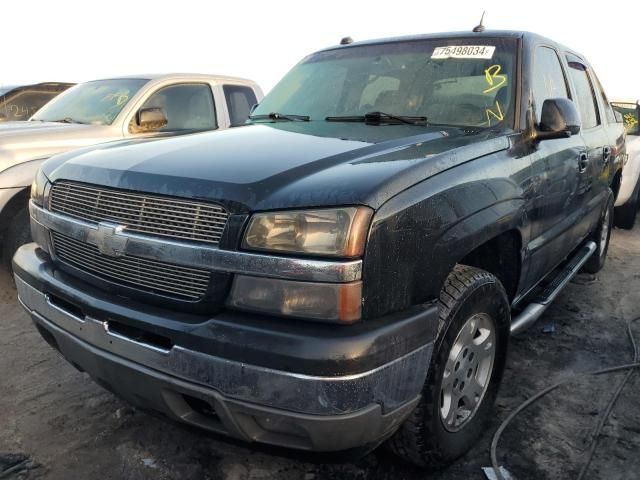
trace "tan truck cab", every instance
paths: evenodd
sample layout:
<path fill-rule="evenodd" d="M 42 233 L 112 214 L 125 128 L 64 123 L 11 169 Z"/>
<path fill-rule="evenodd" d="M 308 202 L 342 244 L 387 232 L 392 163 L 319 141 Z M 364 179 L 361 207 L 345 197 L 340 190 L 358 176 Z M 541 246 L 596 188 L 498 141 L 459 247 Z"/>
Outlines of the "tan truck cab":
<path fill-rule="evenodd" d="M 41 163 L 54 154 L 111 141 L 165 136 L 224 129 L 244 125 L 252 106 L 262 99 L 262 90 L 255 82 L 245 79 L 215 75 L 191 74 L 166 74 L 162 75 L 141 75 L 92 81 L 76 85 L 57 97 L 38 111 L 26 122 L 7 122 L 0 124 L 0 237 L 7 263 L 17 247 L 30 240 L 28 206 L 29 188 Z"/>

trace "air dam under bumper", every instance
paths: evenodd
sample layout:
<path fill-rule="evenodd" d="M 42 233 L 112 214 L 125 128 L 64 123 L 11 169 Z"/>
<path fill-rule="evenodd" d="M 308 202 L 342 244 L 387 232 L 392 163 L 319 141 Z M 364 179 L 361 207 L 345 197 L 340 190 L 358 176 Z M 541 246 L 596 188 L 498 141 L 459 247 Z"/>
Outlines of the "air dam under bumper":
<path fill-rule="evenodd" d="M 96 382 L 134 404 L 158 410 L 177 420 L 244 440 L 307 450 L 330 452 L 374 445 L 390 435 L 410 413 L 419 399 L 434 345 L 430 342 L 370 370 L 342 375 L 312 375 L 244 363 L 173 344 L 167 348 L 137 341 L 110 327 L 112 317 L 107 309 L 98 315 L 82 315 L 82 306 L 105 306 L 104 296 L 95 298 L 65 281 L 65 274 L 56 269 L 48 256 L 33 243 L 20 248 L 14 258 L 14 269 L 19 298 L 43 337 L 77 368 L 88 373 Z M 435 306 L 429 306 L 416 321 L 437 326 Z M 124 300 L 113 297 L 114 310 Z M 335 340 L 344 343 L 344 334 Z M 351 327 L 334 327 L 338 331 Z M 148 313 L 141 313 L 140 317 L 149 317 Z"/>

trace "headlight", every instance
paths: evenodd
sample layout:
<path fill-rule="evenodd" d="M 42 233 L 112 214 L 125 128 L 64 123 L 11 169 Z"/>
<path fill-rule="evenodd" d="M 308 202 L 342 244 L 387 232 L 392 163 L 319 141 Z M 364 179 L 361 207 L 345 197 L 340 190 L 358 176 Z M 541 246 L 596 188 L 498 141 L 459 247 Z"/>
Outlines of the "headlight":
<path fill-rule="evenodd" d="M 44 174 L 41 169 L 39 169 L 32 183 L 31 190 L 31 200 L 39 206 L 43 206 L 44 200 L 45 188 L 49 180 Z"/>
<path fill-rule="evenodd" d="M 243 241 L 243 247 L 247 249 L 285 252 L 314 255 L 346 257 L 357 257 L 363 254 L 370 221 L 373 211 L 366 207 L 346 207 L 339 208 L 259 213 L 252 216 Z"/>

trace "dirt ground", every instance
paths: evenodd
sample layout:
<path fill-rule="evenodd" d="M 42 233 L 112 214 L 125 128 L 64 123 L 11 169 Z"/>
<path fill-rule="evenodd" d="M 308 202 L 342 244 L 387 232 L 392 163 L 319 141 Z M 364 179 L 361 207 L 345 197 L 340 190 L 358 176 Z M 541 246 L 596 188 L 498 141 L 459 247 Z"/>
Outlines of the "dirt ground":
<path fill-rule="evenodd" d="M 480 467 L 489 465 L 489 446 L 493 432 L 510 411 L 531 394 L 560 379 L 571 377 L 575 372 L 629 362 L 633 354 L 625 330 L 626 321 L 640 314 L 640 227 L 631 232 L 615 230 L 607 265 L 594 283 L 579 275 L 533 328 L 512 342 L 506 374 L 497 404 L 497 416 L 475 448 L 448 470 L 430 474 L 408 467 L 381 449 L 356 462 L 326 463 L 326 459 L 302 457 L 298 453 L 249 446 L 207 434 L 131 408 L 67 364 L 42 340 L 16 301 L 16 293 L 7 271 L 0 271 L 0 472 L 23 459 L 25 468 L 10 478 L 39 479 L 222 479 L 226 480 L 409 479 L 469 480 L 485 478 Z M 597 418 L 623 374 L 616 374 L 563 387 L 523 413 L 506 432 L 499 447 L 499 457 L 516 479 L 574 479 L 581 467 Z M 604 430 L 588 479 L 640 479 L 640 373 L 630 380 Z M 543 333 L 553 325 L 555 333 Z M 635 330 L 640 341 L 640 323 Z"/>

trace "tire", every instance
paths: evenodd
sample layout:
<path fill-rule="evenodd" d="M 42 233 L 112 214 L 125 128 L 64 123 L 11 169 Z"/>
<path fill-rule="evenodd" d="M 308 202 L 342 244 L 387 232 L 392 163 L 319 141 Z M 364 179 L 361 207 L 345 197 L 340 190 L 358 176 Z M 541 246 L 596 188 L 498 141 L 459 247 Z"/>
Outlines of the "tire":
<path fill-rule="evenodd" d="M 32 241 L 29 214 L 27 209 L 23 208 L 16 213 L 12 218 L 6 231 L 3 246 L 3 262 L 7 268 L 11 269 L 11 261 L 16 250 L 21 246 Z"/>
<path fill-rule="evenodd" d="M 613 195 L 610 195 L 602 214 L 597 229 L 592 233 L 591 238 L 596 244 L 596 250 L 587 261 L 582 268 L 582 272 L 593 274 L 597 273 L 604 267 L 606 260 L 613 223 L 614 209 L 614 204 Z"/>
<path fill-rule="evenodd" d="M 486 422 L 491 416 L 504 369 L 509 336 L 510 308 L 505 289 L 497 278 L 488 272 L 472 267 L 457 265 L 449 275 L 439 296 L 439 329 L 421 398 L 415 410 L 389 441 L 389 448 L 396 454 L 407 461 L 423 468 L 435 469 L 444 467 L 466 453 L 483 433 Z M 484 387 L 478 397 L 477 407 L 470 407 L 467 418 L 451 415 L 455 394 L 462 393 L 458 406 L 465 403 L 464 398 L 473 391 L 471 382 L 463 383 L 468 379 L 476 379 L 480 386 L 484 379 Z M 487 357 L 481 360 L 488 351 L 473 343 L 477 341 L 482 345 L 493 346 L 493 359 L 488 363 Z M 480 326 L 493 328 L 493 338 L 485 329 L 479 338 L 471 333 Z M 458 354 L 451 355 L 455 348 Z"/>
<path fill-rule="evenodd" d="M 640 188 L 640 178 L 637 182 L 633 192 L 631 196 L 625 204 L 614 209 L 614 222 L 616 227 L 629 230 L 633 229 L 635 222 L 639 206 Z"/>

